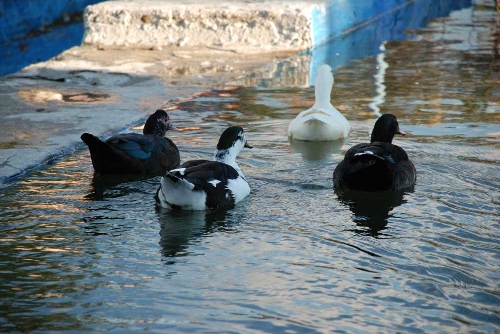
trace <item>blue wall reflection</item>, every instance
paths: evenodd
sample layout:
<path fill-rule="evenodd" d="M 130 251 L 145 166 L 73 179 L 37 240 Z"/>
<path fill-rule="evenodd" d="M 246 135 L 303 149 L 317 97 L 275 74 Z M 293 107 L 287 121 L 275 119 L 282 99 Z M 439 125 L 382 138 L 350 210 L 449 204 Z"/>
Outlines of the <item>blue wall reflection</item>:
<path fill-rule="evenodd" d="M 431 19 L 448 15 L 451 11 L 471 7 L 471 0 L 424 0 L 408 1 L 392 0 L 384 1 L 368 0 L 362 5 L 352 6 L 353 3 L 362 1 L 354 1 L 350 3 L 340 0 L 334 0 L 330 4 L 326 14 L 315 13 L 317 20 L 313 22 L 315 33 L 314 41 L 325 41 L 311 50 L 312 58 L 310 70 L 311 86 L 315 77 L 317 67 L 325 63 L 330 65 L 333 70 L 348 63 L 352 60 L 374 55 L 383 51 L 383 45 L 384 41 L 408 39 L 407 31 L 425 26 Z M 359 27 L 345 33 L 345 29 L 349 27 L 346 23 L 346 17 L 353 20 L 357 17 L 365 20 L 357 20 Z M 330 32 L 328 39 L 325 32 L 328 28 Z M 369 17 L 375 17 L 375 19 L 366 21 Z M 376 15 L 385 11 L 385 15 Z M 392 7 L 396 9 L 387 13 Z M 339 15 L 339 11 L 346 15 Z"/>

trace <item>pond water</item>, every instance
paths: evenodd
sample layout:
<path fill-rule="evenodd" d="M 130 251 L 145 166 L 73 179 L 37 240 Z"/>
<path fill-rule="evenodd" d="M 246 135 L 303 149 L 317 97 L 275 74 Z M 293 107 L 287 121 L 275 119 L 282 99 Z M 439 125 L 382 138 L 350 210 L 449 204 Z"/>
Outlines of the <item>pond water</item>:
<path fill-rule="evenodd" d="M 496 332 L 500 330 L 500 190 L 500 84 L 499 25 L 493 7 L 475 6 L 434 22 L 428 28 L 413 31 L 409 40 L 383 43 L 379 55 L 356 60 L 336 70 L 332 102 L 351 122 L 352 131 L 347 141 L 337 144 L 291 145 L 286 137 L 286 129 L 293 116 L 313 103 L 314 88 L 267 87 L 218 89 L 177 105 L 169 113 L 182 131 L 169 136 L 180 146 L 182 160 L 210 157 L 221 131 L 230 124 L 243 124 L 253 149 L 243 151 L 238 161 L 249 181 L 252 194 L 233 209 L 221 212 L 174 212 L 156 208 L 153 197 L 160 179 L 95 182 L 88 152 L 83 150 L 0 191 L 0 265 L 1 279 L 0 327 L 2 331 L 44 331 L 259 332 Z M 340 201 L 332 190 L 332 171 L 350 146 L 367 140 L 378 113 L 394 113 L 408 136 L 394 141 L 407 150 L 419 173 L 415 190 L 392 196 L 367 196 L 351 203 Z M 293 63 L 282 62 L 283 70 L 293 70 Z"/>

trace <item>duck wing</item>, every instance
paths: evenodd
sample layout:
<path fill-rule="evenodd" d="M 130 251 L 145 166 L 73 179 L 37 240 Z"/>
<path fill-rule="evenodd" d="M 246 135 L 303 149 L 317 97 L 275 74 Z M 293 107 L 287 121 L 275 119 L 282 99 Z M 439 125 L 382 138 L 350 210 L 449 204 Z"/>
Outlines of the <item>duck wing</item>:
<path fill-rule="evenodd" d="M 154 149 L 158 147 L 158 142 L 157 138 L 160 139 L 162 138 L 157 136 L 151 135 L 147 135 L 131 133 L 125 134 L 119 134 L 112 137 L 105 141 L 109 145 L 117 149 L 121 150 L 127 155 L 135 159 L 143 160 L 148 159 L 151 155 Z"/>
<path fill-rule="evenodd" d="M 142 173 L 142 165 L 140 164 L 140 160 L 135 159 L 126 154 L 121 150 L 116 148 L 95 136 L 88 133 L 81 134 L 82 141 L 87 145 L 89 149 L 94 170 L 99 173 L 106 174 L 123 174 L 128 173 L 133 174 Z"/>
<path fill-rule="evenodd" d="M 182 188 L 187 189 L 193 192 L 202 192 L 206 194 L 205 201 L 206 207 L 210 208 L 229 207 L 233 206 L 235 202 L 234 195 L 228 187 L 228 183 L 232 180 L 237 180 L 240 176 L 232 166 L 219 162 L 204 160 L 195 160 L 186 162 L 176 169 L 169 171 L 165 176 L 174 186 L 170 188 L 174 189 L 176 184 L 178 188 L 182 183 Z M 174 197 L 178 197 L 171 193 L 166 197 L 170 199 L 170 204 L 175 206 Z M 167 194 L 170 189 L 164 189 Z"/>
<path fill-rule="evenodd" d="M 91 155 L 92 163 L 96 172 L 104 174 L 154 174 L 163 173 L 179 165 L 180 159 L 178 148 L 171 140 L 166 138 L 152 135 L 130 134 L 122 134 L 114 136 L 104 142 L 97 137 L 89 133 L 85 133 L 80 137 L 87 145 Z"/>
<path fill-rule="evenodd" d="M 231 166 L 220 162 L 204 160 L 194 160 L 183 164 L 177 169 L 172 170 L 167 173 L 167 177 L 171 176 L 178 179 L 184 179 L 193 185 L 193 190 L 202 190 L 207 192 L 207 195 L 212 190 L 221 186 L 225 186 L 230 179 L 237 179 L 239 176 L 238 172 Z"/>
<path fill-rule="evenodd" d="M 163 174 L 168 171 L 179 166 L 180 162 L 180 156 L 179 151 L 176 145 L 170 139 L 163 137 L 153 136 L 153 147 L 151 151 L 151 156 L 147 159 L 143 161 L 144 168 L 148 174 L 155 174 L 159 173 Z"/>
<path fill-rule="evenodd" d="M 346 137 L 350 131 L 350 125 L 346 118 L 341 114 L 332 106 L 329 108 L 321 108 L 313 107 L 298 114 L 290 123 L 288 129 L 288 136 L 300 140 L 318 141 L 335 140 L 341 139 Z"/>
<path fill-rule="evenodd" d="M 408 160 L 408 155 L 403 149 L 396 145 L 390 143 L 384 142 L 373 142 L 371 143 L 364 143 L 356 145 L 350 148 L 346 153 L 344 160 L 373 159 L 379 159 L 391 164 L 394 164 L 401 161 Z"/>

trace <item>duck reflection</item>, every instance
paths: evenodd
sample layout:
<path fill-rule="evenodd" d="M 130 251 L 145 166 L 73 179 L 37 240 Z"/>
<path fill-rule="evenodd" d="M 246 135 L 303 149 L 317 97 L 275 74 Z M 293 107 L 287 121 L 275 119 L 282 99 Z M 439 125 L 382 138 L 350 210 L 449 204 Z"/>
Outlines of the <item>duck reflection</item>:
<path fill-rule="evenodd" d="M 104 200 L 106 196 L 116 197 L 110 194 L 112 189 L 123 184 L 139 181 L 145 181 L 152 178 L 152 176 L 139 175 L 129 174 L 100 174 L 96 173 L 93 177 L 91 184 L 91 188 L 90 193 L 85 196 L 86 199 L 96 201 Z M 152 182 L 156 184 L 160 181 L 158 176 L 156 182 L 153 178 Z M 127 188 L 126 186 L 121 188 Z"/>
<path fill-rule="evenodd" d="M 223 210 L 204 211 L 171 210 L 158 207 L 157 210 L 159 215 L 160 229 L 160 244 L 162 248 L 162 254 L 166 257 L 177 257 L 187 255 L 189 245 L 193 240 L 218 230 L 226 228 L 228 222 L 226 218 L 227 211 Z M 168 261 L 169 265 L 175 261 Z"/>
<path fill-rule="evenodd" d="M 328 141 L 308 141 L 294 140 L 289 137 L 289 141 L 292 151 L 295 153 L 300 153 L 304 160 L 312 161 L 316 161 L 327 160 L 331 155 L 336 154 L 341 152 L 342 145 L 344 144 L 344 140 Z"/>
<path fill-rule="evenodd" d="M 406 202 L 405 194 L 412 192 L 414 188 L 396 191 L 371 192 L 349 191 L 337 192 L 338 199 L 350 209 L 354 215 L 353 220 L 358 227 L 368 227 L 370 235 L 377 237 L 381 231 L 385 229 L 388 222 L 388 218 L 391 217 L 391 211 L 396 207 Z M 366 229 L 356 229 L 355 231 L 359 233 L 366 233 Z"/>

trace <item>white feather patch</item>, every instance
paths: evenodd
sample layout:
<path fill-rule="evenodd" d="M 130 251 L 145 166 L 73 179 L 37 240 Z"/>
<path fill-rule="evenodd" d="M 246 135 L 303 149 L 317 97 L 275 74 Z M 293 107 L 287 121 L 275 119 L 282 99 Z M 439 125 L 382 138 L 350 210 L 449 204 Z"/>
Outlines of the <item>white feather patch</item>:
<path fill-rule="evenodd" d="M 371 151 L 363 151 L 365 152 L 360 152 L 355 154 L 354 156 L 369 155 L 376 155 Z"/>
<path fill-rule="evenodd" d="M 216 187 L 218 183 L 222 182 L 218 180 L 211 180 L 213 181 L 209 181 L 207 182 L 211 184 L 215 187 Z"/>
<path fill-rule="evenodd" d="M 194 210 L 206 210 L 206 194 L 202 191 L 193 191 L 194 185 L 186 181 L 181 179 L 182 182 L 172 182 L 168 177 L 162 177 L 160 191 L 158 195 L 160 199 L 160 204 L 165 207 L 169 207 L 168 203 L 182 207 L 183 209 Z"/>
<path fill-rule="evenodd" d="M 236 179 L 232 179 L 228 180 L 227 189 L 229 189 L 231 192 L 233 196 L 235 203 L 236 203 L 246 197 L 250 192 L 250 188 L 248 184 L 245 179 L 240 176 Z"/>
<path fill-rule="evenodd" d="M 172 173 L 178 172 L 181 174 L 179 175 L 184 175 L 185 171 L 186 168 L 179 168 L 175 169 L 168 171 Z"/>

